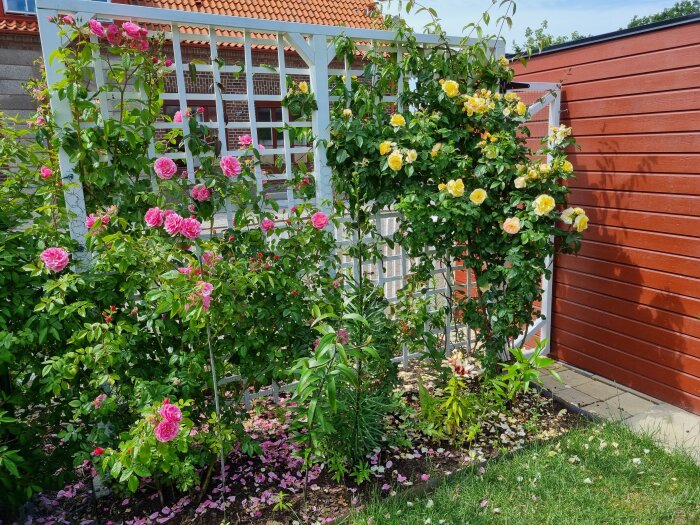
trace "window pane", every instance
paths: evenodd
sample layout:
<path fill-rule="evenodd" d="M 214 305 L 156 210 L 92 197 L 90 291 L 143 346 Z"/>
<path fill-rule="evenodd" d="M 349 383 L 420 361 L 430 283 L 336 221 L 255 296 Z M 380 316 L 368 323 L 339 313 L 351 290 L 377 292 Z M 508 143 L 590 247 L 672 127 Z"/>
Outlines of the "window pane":
<path fill-rule="evenodd" d="M 35 0 L 6 0 L 6 7 L 8 11 L 28 13 L 31 13 L 35 11 Z"/>

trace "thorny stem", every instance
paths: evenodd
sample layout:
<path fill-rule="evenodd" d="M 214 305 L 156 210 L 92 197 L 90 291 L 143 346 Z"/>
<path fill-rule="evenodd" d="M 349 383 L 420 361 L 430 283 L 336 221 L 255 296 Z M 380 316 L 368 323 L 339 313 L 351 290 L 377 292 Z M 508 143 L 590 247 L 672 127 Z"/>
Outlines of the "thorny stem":
<path fill-rule="evenodd" d="M 210 316 L 207 315 L 206 325 L 208 350 L 212 376 L 216 416 L 217 420 L 215 427 L 215 432 L 219 441 L 220 451 L 219 455 L 221 475 L 221 495 L 223 514 L 223 522 L 226 522 L 226 495 L 225 491 L 226 481 L 225 462 L 224 445 L 220 430 L 221 422 L 221 414 L 218 387 L 218 380 L 216 370 L 216 365 L 212 345 L 212 340 L 210 322 Z M 198 259 L 201 275 L 204 275 L 203 259 L 200 253 Z"/>

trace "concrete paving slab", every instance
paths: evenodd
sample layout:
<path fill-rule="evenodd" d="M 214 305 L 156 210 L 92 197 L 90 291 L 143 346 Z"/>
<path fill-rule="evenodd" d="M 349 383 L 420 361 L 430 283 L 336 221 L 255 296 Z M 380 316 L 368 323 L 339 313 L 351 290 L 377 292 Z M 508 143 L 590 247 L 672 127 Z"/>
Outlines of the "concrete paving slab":
<path fill-rule="evenodd" d="M 618 422 L 622 422 L 631 416 L 621 408 L 614 398 L 606 401 L 598 401 L 592 404 L 585 406 L 584 409 L 592 414 L 605 419 Z"/>
<path fill-rule="evenodd" d="M 566 371 L 567 370 L 558 373 L 564 383 L 573 387 L 577 387 L 577 386 L 590 381 L 593 380 L 589 377 L 570 370 Z"/>
<path fill-rule="evenodd" d="M 598 400 L 591 396 L 572 387 L 571 389 L 560 392 L 560 397 L 568 402 L 581 407 L 595 403 Z"/>
<path fill-rule="evenodd" d="M 620 389 L 602 382 L 592 380 L 576 387 L 576 389 L 598 400 L 603 401 L 610 399 L 623 393 Z"/>
<path fill-rule="evenodd" d="M 605 419 L 622 422 L 634 430 L 649 434 L 662 446 L 668 449 L 681 449 L 687 451 L 700 466 L 700 415 L 696 415 L 625 387 L 619 387 L 610 381 L 600 377 L 584 374 L 564 366 L 559 373 L 568 385 L 562 385 L 552 378 L 543 377 L 544 385 L 558 398 L 581 407 L 585 411 Z"/>
<path fill-rule="evenodd" d="M 685 411 L 677 407 L 663 403 L 627 419 L 626 423 L 631 429 L 649 434 L 658 442 L 670 449 L 681 449 L 687 451 L 700 466 L 700 416 Z"/>

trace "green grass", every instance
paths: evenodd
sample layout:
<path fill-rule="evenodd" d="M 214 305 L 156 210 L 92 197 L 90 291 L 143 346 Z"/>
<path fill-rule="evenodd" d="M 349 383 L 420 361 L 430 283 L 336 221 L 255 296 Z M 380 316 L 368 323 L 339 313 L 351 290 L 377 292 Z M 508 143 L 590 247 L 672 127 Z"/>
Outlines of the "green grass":
<path fill-rule="evenodd" d="M 700 525 L 700 469 L 687 455 L 666 453 L 645 436 L 638 436 L 619 424 L 592 424 L 574 430 L 555 441 L 537 444 L 515 454 L 490 462 L 482 475 L 475 466 L 441 483 L 433 493 L 419 499 L 408 500 L 400 495 L 374 501 L 347 521 L 355 525 L 449 525 L 506 524 L 511 525 L 582 524 L 601 525 Z"/>

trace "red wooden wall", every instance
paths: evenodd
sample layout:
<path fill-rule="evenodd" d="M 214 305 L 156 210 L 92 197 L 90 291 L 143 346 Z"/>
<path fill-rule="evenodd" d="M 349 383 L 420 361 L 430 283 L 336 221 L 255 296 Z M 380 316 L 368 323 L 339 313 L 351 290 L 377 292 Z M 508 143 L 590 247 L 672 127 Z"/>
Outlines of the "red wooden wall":
<path fill-rule="evenodd" d="M 556 261 L 552 345 L 554 357 L 700 414 L 700 87 L 700 20 L 689 23 L 533 56 L 525 68 L 517 66 L 516 81 L 562 82 L 562 122 L 572 127 L 581 149 L 570 153 L 577 177 L 571 184 L 571 203 L 585 208 L 591 220 L 579 256 L 562 256 Z M 545 133 L 544 123 L 532 123 L 533 136 Z"/>

